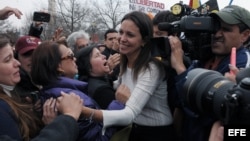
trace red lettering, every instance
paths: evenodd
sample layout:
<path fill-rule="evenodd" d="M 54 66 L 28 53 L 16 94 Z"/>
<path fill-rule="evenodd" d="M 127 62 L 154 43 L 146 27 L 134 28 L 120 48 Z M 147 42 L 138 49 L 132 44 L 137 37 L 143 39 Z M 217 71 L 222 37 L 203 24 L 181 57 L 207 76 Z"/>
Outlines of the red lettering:
<path fill-rule="evenodd" d="M 161 3 L 149 0 L 129 0 L 130 3 L 135 3 L 136 4 L 143 5 L 155 8 L 164 9 L 165 7 L 164 3 Z"/>

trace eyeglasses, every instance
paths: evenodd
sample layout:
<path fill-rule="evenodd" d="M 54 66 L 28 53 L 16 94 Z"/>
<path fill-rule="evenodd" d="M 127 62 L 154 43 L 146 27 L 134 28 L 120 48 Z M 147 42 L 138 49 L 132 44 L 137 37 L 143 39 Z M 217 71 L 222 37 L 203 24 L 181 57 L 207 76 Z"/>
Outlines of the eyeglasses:
<path fill-rule="evenodd" d="M 67 56 L 61 58 L 61 60 L 68 60 L 69 59 L 74 60 L 75 57 L 73 53 L 71 54 L 70 54 Z"/>

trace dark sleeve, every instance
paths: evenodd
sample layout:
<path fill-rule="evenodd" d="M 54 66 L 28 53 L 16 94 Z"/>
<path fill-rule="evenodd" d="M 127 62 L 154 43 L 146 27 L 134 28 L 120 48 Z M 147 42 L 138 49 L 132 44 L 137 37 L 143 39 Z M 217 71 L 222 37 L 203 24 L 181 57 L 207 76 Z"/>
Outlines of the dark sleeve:
<path fill-rule="evenodd" d="M 6 135 L 13 139 L 21 141 L 22 139 L 21 134 L 20 136 L 20 131 L 18 126 L 18 122 L 17 122 L 12 110 L 11 111 L 11 107 L 5 102 L 6 101 L 0 100 L 0 135 Z"/>
<path fill-rule="evenodd" d="M 13 139 L 6 135 L 0 135 L 0 141 L 18 141 L 14 139 Z"/>
<path fill-rule="evenodd" d="M 114 100 L 115 100 L 115 92 L 113 88 L 109 87 L 101 87 L 97 89 L 93 95 L 93 99 L 97 102 L 101 109 L 106 109 L 110 103 Z"/>
<path fill-rule="evenodd" d="M 189 71 L 195 68 L 198 68 L 198 63 L 195 61 L 194 61 L 187 70 L 180 74 L 175 77 L 176 84 L 176 88 L 178 95 L 178 107 L 182 109 L 183 111 L 184 109 L 185 114 L 186 114 L 192 117 L 196 117 L 197 115 L 196 113 L 191 110 L 189 106 L 187 106 L 187 104 L 183 90 L 183 87 L 187 79 L 187 77 L 186 77 Z"/>
<path fill-rule="evenodd" d="M 178 104 L 179 100 L 178 102 L 178 97 L 177 90 L 175 84 L 176 84 L 175 80 L 175 76 L 177 76 L 176 71 L 174 69 L 170 69 L 166 72 L 169 74 L 167 80 L 167 84 L 168 100 L 168 104 L 173 115 L 174 111 L 174 110 Z"/>
<path fill-rule="evenodd" d="M 73 117 L 66 115 L 59 115 L 52 123 L 48 125 L 43 129 L 41 131 L 39 135 L 30 141 L 73 141 L 77 139 L 79 133 L 79 129 L 78 125 L 76 121 Z"/>
<path fill-rule="evenodd" d="M 41 27 L 35 27 L 34 28 L 33 23 L 31 23 L 28 35 L 30 36 L 34 36 L 35 37 L 40 38 L 40 36 L 43 30 L 43 29 L 42 25 Z"/>

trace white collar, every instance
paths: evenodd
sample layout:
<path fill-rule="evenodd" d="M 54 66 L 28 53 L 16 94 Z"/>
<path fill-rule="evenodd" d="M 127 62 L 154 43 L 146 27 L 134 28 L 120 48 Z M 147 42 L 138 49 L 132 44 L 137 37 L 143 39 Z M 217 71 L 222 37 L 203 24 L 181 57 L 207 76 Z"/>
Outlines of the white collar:
<path fill-rule="evenodd" d="M 14 87 L 16 86 L 12 86 L 1 84 L 0 85 L 2 87 L 4 92 L 10 97 L 11 97 L 11 95 L 10 91 L 14 90 Z"/>

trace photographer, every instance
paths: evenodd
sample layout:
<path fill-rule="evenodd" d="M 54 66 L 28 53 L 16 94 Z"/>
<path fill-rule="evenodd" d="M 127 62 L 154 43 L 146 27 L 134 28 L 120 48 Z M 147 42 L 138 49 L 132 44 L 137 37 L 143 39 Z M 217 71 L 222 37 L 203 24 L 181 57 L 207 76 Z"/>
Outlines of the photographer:
<path fill-rule="evenodd" d="M 153 27 L 154 35 L 153 33 L 154 38 L 162 37 L 166 37 L 171 35 L 179 37 L 180 36 L 180 32 L 173 32 L 170 27 L 169 29 L 166 28 L 162 29 L 160 28 L 159 30 L 159 24 L 162 23 L 171 23 L 180 20 L 180 18 L 172 13 L 171 11 L 167 10 L 163 11 L 161 11 L 157 13 L 154 17 L 152 21 L 153 23 Z M 167 83 L 168 101 L 169 105 L 171 109 L 172 114 L 173 113 L 177 103 L 177 99 L 178 99 L 176 94 L 175 83 L 174 77 L 177 75 L 175 70 L 168 66 L 167 69 Z M 189 66 L 191 62 L 189 58 L 188 57 L 184 55 L 184 63 L 187 68 Z M 169 59 L 165 60 L 162 60 L 166 62 L 165 64 L 169 64 Z"/>
<path fill-rule="evenodd" d="M 162 37 L 172 35 L 177 35 L 177 33 L 173 33 L 169 30 L 160 30 L 158 26 L 159 24 L 160 23 L 165 22 L 172 23 L 172 22 L 180 20 L 179 17 L 175 16 L 171 11 L 167 10 L 163 11 L 161 11 L 156 14 L 153 19 L 153 29 L 154 33 L 153 36 L 156 37 Z"/>
<path fill-rule="evenodd" d="M 176 71 L 178 75 L 176 78 L 177 83 L 176 84 L 179 96 L 182 102 L 184 96 L 181 91 L 186 80 L 187 73 L 194 68 L 204 68 L 217 71 L 224 75 L 225 73 L 230 71 L 229 67 L 231 50 L 234 46 L 236 49 L 236 67 L 240 68 L 244 68 L 248 66 L 250 60 L 249 55 L 249 51 L 242 45 L 247 39 L 249 35 L 250 31 L 250 19 L 247 17 L 250 17 L 250 12 L 243 8 L 235 5 L 231 5 L 224 8 L 217 13 L 210 14 L 210 16 L 217 20 L 221 23 L 219 28 L 213 36 L 212 34 L 212 39 L 211 48 L 213 56 L 208 60 L 194 60 L 192 64 L 189 68 L 186 68 L 183 62 L 183 53 L 181 41 L 176 37 L 170 36 L 169 39 L 171 47 L 171 65 Z M 183 113 L 182 130 L 182 138 L 186 141 L 203 141 L 208 140 L 211 127 L 215 120 L 215 119 L 195 113 L 188 108 L 183 101 L 182 104 L 181 109 Z"/>

